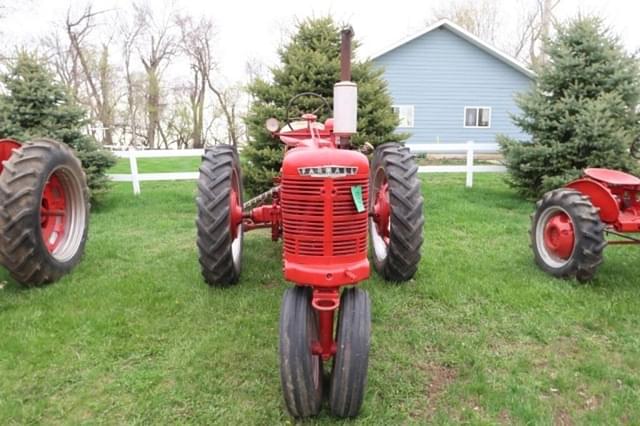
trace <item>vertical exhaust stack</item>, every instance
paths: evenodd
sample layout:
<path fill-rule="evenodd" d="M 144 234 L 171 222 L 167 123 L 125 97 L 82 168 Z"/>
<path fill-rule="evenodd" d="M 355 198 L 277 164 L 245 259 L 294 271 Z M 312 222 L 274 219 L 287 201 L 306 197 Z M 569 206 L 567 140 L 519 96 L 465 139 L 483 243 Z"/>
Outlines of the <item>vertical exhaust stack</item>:
<path fill-rule="evenodd" d="M 343 148 L 348 148 L 350 144 L 350 136 L 356 133 L 357 129 L 357 85 L 351 81 L 351 41 L 354 33 L 352 27 L 347 27 L 341 31 L 341 53 L 340 55 L 341 67 L 340 81 L 334 85 L 333 107 L 334 111 L 334 132 L 339 138 L 339 145 Z"/>

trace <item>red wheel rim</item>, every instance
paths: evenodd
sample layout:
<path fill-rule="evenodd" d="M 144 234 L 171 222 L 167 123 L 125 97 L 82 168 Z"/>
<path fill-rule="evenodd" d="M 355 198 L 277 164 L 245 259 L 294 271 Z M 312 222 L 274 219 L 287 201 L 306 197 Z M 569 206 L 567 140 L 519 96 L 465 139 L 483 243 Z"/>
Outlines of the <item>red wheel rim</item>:
<path fill-rule="evenodd" d="M 375 194 L 373 210 L 374 214 L 374 220 L 376 227 L 376 232 L 380 235 L 387 245 L 389 244 L 390 232 L 390 211 L 389 190 L 389 186 L 385 176 L 383 181 L 376 194 Z"/>
<path fill-rule="evenodd" d="M 240 187 L 237 175 L 234 171 L 232 174 L 232 182 L 230 196 L 230 224 L 232 239 L 233 240 L 237 239 L 241 231 L 240 227 L 242 222 L 243 207 L 241 203 Z"/>
<path fill-rule="evenodd" d="M 232 179 L 230 193 L 230 234 L 232 238 L 231 245 L 231 251 L 233 262 L 237 270 L 239 271 L 241 259 L 243 233 L 242 222 L 243 210 L 241 188 L 239 176 L 236 170 L 232 170 Z"/>
<path fill-rule="evenodd" d="M 41 204 L 40 217 L 42 237 L 45 245 L 49 253 L 53 253 L 65 239 L 67 231 L 67 219 L 69 215 L 67 196 L 59 177 L 54 172 L 45 185 L 42 196 Z"/>
<path fill-rule="evenodd" d="M 558 211 L 550 216 L 544 225 L 543 236 L 544 234 L 544 244 L 547 251 L 552 255 L 560 259 L 565 260 L 570 258 L 574 248 L 575 240 L 575 235 L 572 221 L 568 214 L 563 211 Z"/>
<path fill-rule="evenodd" d="M 376 172 L 372 185 L 371 226 L 371 241 L 375 257 L 379 260 L 385 259 L 387 255 L 391 232 L 391 210 L 389 184 L 383 168 L 379 168 Z"/>

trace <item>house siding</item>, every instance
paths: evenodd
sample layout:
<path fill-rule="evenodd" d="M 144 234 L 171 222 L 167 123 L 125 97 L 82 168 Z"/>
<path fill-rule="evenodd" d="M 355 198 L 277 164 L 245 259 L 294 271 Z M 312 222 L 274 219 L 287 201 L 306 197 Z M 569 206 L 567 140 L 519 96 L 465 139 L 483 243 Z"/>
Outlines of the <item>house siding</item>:
<path fill-rule="evenodd" d="M 385 69 L 384 75 L 395 105 L 414 105 L 414 128 L 399 128 L 398 131 L 412 133 L 408 143 L 460 143 L 472 140 L 479 143 L 494 143 L 498 133 L 524 140 L 529 138 L 512 123 L 511 115 L 519 112 L 515 99 L 515 94 L 529 89 L 532 82 L 531 78 L 445 28 L 440 27 L 374 59 L 375 63 Z M 490 128 L 464 128 L 464 106 L 479 106 L 492 108 Z"/>

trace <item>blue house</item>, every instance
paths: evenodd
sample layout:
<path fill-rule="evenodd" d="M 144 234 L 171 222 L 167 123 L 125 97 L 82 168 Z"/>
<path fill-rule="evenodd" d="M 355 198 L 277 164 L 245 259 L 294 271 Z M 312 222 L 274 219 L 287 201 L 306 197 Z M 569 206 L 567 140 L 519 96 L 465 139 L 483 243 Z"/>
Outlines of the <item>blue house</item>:
<path fill-rule="evenodd" d="M 412 133 L 409 143 L 463 143 L 469 141 L 481 143 L 494 143 L 498 133 L 522 139 L 529 139 L 511 121 L 510 115 L 519 112 L 514 95 L 529 89 L 535 77 L 534 73 L 515 59 L 499 51 L 452 22 L 445 19 L 379 53 L 372 58 L 375 63 L 384 68 L 384 76 L 388 84 L 394 104 L 393 108 L 400 118 L 399 130 Z"/>

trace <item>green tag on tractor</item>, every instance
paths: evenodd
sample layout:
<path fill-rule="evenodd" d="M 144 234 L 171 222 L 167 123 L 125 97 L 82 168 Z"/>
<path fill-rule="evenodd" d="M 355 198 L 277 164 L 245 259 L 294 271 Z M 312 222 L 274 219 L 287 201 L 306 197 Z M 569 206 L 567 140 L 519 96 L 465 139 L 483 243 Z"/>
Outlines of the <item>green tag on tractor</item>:
<path fill-rule="evenodd" d="M 358 213 L 361 213 L 365 211 L 365 208 L 362 195 L 362 187 L 359 185 L 355 186 L 351 186 L 351 192 L 352 196 L 356 209 Z"/>

